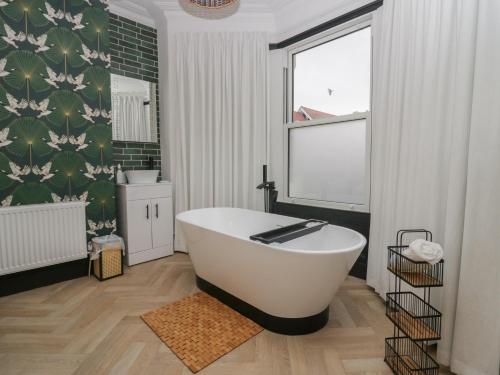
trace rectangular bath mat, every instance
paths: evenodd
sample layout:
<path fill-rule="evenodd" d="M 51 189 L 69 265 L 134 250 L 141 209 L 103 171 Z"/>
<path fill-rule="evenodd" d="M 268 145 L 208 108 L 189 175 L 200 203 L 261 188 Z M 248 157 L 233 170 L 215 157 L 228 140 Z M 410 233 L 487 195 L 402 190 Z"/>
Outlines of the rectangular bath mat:
<path fill-rule="evenodd" d="M 140 316 L 143 320 L 155 333 L 184 363 L 194 374 L 219 358 L 233 350 L 262 331 L 263 328 L 222 303 L 216 299 L 202 292 L 200 292 Z"/>

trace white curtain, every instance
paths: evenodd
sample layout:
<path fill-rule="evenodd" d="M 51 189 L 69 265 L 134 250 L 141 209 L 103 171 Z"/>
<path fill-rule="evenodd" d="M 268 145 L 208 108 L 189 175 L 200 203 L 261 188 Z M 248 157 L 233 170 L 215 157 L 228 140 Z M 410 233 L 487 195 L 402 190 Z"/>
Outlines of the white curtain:
<path fill-rule="evenodd" d="M 460 287 L 466 260 L 466 250 L 477 259 L 485 256 L 484 262 L 496 261 L 496 283 L 485 285 L 469 271 L 467 283 L 477 289 L 483 288 L 491 294 L 489 299 L 481 300 L 482 305 L 475 307 L 499 314 L 498 305 L 498 256 L 488 260 L 480 247 L 466 246 L 471 239 L 478 240 L 476 232 L 467 239 L 466 201 L 468 207 L 472 194 L 477 197 L 491 197 L 491 187 L 478 187 L 475 192 L 467 191 L 469 157 L 472 103 L 479 93 L 474 83 L 476 36 L 478 21 L 478 1 L 466 0 L 385 0 L 383 6 L 374 16 L 374 61 L 372 165 L 371 226 L 367 282 L 383 296 L 388 289 L 389 274 L 386 270 L 387 246 L 394 243 L 396 230 L 406 228 L 427 228 L 433 232 L 434 240 L 442 244 L 445 250 L 445 285 L 434 298 L 443 313 L 442 339 L 438 347 L 438 358 L 442 364 L 452 364 L 452 371 L 460 359 L 466 361 L 457 347 L 470 348 L 470 340 L 452 341 L 458 325 L 466 324 L 472 327 L 472 322 L 460 321 L 458 313 L 463 309 L 471 313 L 470 305 L 475 300 L 457 302 L 457 298 L 463 291 Z M 493 338 L 488 339 L 484 331 L 474 342 L 481 348 L 473 366 L 483 363 L 473 371 L 460 373 L 497 374 L 498 352 L 492 354 L 486 345 L 494 343 L 497 350 L 500 342 L 497 322 L 489 315 Z M 499 121 L 492 116 L 484 125 L 484 133 L 490 132 L 494 135 L 492 121 Z M 492 39 L 490 46 L 500 44 L 498 32 Z M 492 154 L 488 167 L 499 167 Z M 475 223 L 487 228 L 492 223 Z M 497 217 L 496 227 L 495 234 L 499 230 Z M 491 237 L 483 241 L 496 241 Z M 484 205 L 496 202 L 492 199 Z M 464 219 L 466 224 L 464 238 Z"/>
<path fill-rule="evenodd" d="M 489 374 L 496 375 L 500 373 L 500 188 L 500 25 L 500 2 L 496 0 L 479 0 L 479 6 L 476 53 L 469 151 L 466 204 L 463 241 L 454 336 L 451 360 L 451 369 L 461 374 Z"/>
<path fill-rule="evenodd" d="M 175 187 L 175 213 L 191 209 L 216 206 L 226 206 L 257 209 L 263 206 L 263 197 L 255 188 L 261 180 L 261 169 L 266 160 L 267 83 L 267 64 L 268 42 L 265 33 L 181 33 L 173 35 L 169 42 L 169 80 L 168 109 L 170 177 Z M 176 250 L 182 250 L 183 245 L 180 237 L 176 231 Z"/>
<path fill-rule="evenodd" d="M 143 95 L 123 94 L 114 94 L 112 100 L 112 113 L 113 139 L 116 140 L 146 142 L 151 142 L 152 140 L 149 121 L 148 122 L 149 115 L 146 111 L 144 103 L 145 99 Z"/>

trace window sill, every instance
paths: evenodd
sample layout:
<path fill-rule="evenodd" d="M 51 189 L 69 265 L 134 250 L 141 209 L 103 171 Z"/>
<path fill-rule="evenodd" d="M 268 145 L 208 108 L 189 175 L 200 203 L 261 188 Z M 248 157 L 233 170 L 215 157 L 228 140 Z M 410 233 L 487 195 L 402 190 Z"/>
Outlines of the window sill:
<path fill-rule="evenodd" d="M 369 204 L 354 204 L 324 201 L 308 199 L 301 198 L 297 198 L 283 197 L 284 198 L 278 199 L 278 203 L 287 203 L 299 205 L 316 207 L 333 209 L 353 212 L 370 213 Z"/>

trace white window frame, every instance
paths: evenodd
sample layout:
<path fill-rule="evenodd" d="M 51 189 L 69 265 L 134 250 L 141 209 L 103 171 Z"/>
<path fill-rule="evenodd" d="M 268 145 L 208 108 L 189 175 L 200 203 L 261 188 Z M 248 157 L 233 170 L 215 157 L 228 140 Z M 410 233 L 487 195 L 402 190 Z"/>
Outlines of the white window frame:
<path fill-rule="evenodd" d="M 371 160 L 371 111 L 356 113 L 348 115 L 331 117 L 323 119 L 293 122 L 293 55 L 318 46 L 365 28 L 371 26 L 372 15 L 370 14 L 336 27 L 327 32 L 303 41 L 287 49 L 288 59 L 288 67 L 285 69 L 287 78 L 284 83 L 285 97 L 283 136 L 283 159 L 284 163 L 283 174 L 283 188 L 284 192 L 282 201 L 289 203 L 311 206 L 353 211 L 360 212 L 370 212 Z M 355 120 L 366 120 L 366 135 L 365 190 L 363 204 L 358 204 L 318 200 L 294 197 L 290 197 L 289 192 L 289 135 L 291 129 L 311 126 L 339 124 Z M 373 68 L 370 76 L 372 82 L 373 72 Z M 371 66 L 373 66 L 373 58 L 371 58 Z M 372 42 L 372 52 L 373 50 L 373 40 Z M 369 102 L 372 103 L 372 97 Z"/>

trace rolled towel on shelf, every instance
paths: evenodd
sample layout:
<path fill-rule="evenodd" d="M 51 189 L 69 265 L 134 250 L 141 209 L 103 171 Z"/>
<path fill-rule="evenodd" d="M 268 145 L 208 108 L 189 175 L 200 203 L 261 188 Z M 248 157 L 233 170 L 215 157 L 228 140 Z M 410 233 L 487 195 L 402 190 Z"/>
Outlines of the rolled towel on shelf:
<path fill-rule="evenodd" d="M 432 242 L 422 239 L 418 239 L 409 244 L 408 248 L 403 251 L 402 254 L 411 260 L 419 262 L 423 261 L 433 265 L 438 263 L 443 257 L 443 250 L 441 246 L 437 243 Z"/>

